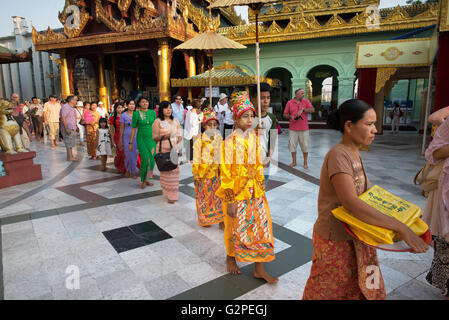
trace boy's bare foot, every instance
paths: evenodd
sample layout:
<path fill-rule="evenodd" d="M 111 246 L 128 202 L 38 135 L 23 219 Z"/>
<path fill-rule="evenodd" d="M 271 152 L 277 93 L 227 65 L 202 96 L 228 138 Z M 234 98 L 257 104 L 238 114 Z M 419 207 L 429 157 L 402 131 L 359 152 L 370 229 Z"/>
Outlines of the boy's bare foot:
<path fill-rule="evenodd" d="M 144 189 L 146 187 L 146 183 L 144 182 L 142 182 L 141 185 L 141 189 Z"/>
<path fill-rule="evenodd" d="M 262 263 L 258 262 L 255 263 L 254 277 L 257 278 L 263 279 L 268 282 L 266 283 L 272 284 L 276 284 L 279 280 L 279 278 L 271 276 L 272 275 L 268 274 L 264 268 Z"/>
<path fill-rule="evenodd" d="M 304 169 L 308 169 L 308 164 L 306 162 L 304 165 Z"/>
<path fill-rule="evenodd" d="M 297 164 L 294 162 L 290 164 L 289 167 L 295 167 Z"/>
<path fill-rule="evenodd" d="M 174 204 L 176 202 L 172 200 L 168 200 L 169 205 L 170 204 Z"/>
<path fill-rule="evenodd" d="M 236 262 L 235 257 L 229 256 L 227 256 L 226 259 L 226 264 L 227 270 L 229 273 L 236 274 L 240 274 L 241 272 Z"/>
<path fill-rule="evenodd" d="M 220 222 L 219 225 L 219 230 L 224 230 L 225 228 L 224 222 Z"/>

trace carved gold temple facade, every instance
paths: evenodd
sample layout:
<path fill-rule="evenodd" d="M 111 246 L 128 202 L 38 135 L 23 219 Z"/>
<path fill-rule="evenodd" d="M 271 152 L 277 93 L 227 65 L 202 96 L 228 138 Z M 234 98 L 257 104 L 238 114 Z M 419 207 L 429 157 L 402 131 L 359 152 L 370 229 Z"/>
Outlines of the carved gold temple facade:
<path fill-rule="evenodd" d="M 380 0 L 297 0 L 283 1 L 264 5 L 258 14 L 260 51 L 260 68 L 261 76 L 282 80 L 282 90 L 274 90 L 272 97 L 273 113 L 282 119 L 282 113 L 286 103 L 293 95 L 294 90 L 298 88 L 307 88 L 307 95 L 317 110 L 312 119 L 321 121 L 326 117 L 319 114 L 321 110 L 327 111 L 356 96 L 358 91 L 359 70 L 355 65 L 357 43 L 398 39 L 431 37 L 443 14 L 447 0 L 433 1 L 422 4 L 406 5 L 380 9 Z M 255 62 L 248 57 L 253 54 L 256 37 L 255 14 L 249 9 L 249 24 L 218 28 L 219 33 L 248 47 L 248 49 L 234 52 L 224 50 L 214 54 L 214 63 L 220 64 L 226 61 L 239 66 L 253 74 L 257 68 Z M 427 79 L 411 77 L 400 81 L 387 100 L 411 100 L 413 104 L 409 119 L 414 123 L 418 121 L 422 103 L 420 97 L 414 93 L 419 91 Z"/>
<path fill-rule="evenodd" d="M 437 23 L 440 15 L 440 2 L 433 2 L 422 4 L 417 4 L 405 7 L 397 6 L 393 8 L 378 9 L 380 0 L 317 0 L 297 1 L 284 1 L 277 4 L 269 4 L 264 6 L 260 12 L 258 20 L 264 23 L 262 30 L 259 29 L 259 42 L 265 43 L 321 38 L 328 37 L 403 30 L 420 28 Z M 255 44 L 255 15 L 249 8 L 249 19 L 251 24 L 220 28 L 219 33 L 243 44 Z"/>
<path fill-rule="evenodd" d="M 65 97 L 71 94 L 78 94 L 86 100 L 94 96 L 108 105 L 109 101 L 123 95 L 124 86 L 130 89 L 124 94 L 129 97 L 129 91 L 142 91 L 151 90 L 158 100 L 169 100 L 171 96 L 170 79 L 173 74 L 180 77 L 193 76 L 199 71 L 204 71 L 205 58 L 201 52 L 182 53 L 172 50 L 175 46 L 193 37 L 204 29 L 209 18 L 203 7 L 208 4 L 199 1 L 179 0 L 170 1 L 154 0 L 66 0 L 64 7 L 58 18 L 64 27 L 64 31 L 58 33 L 49 28 L 46 32 L 40 33 L 33 28 L 32 37 L 36 50 L 58 53 L 61 72 L 62 96 Z M 228 8 L 216 13 L 212 23 L 216 26 L 231 26 L 243 22 L 233 9 Z M 91 78 L 81 78 L 90 73 Z M 86 64 L 91 69 L 86 71 Z M 92 85 L 97 88 L 92 92 Z M 93 77 L 97 81 L 89 81 Z"/>

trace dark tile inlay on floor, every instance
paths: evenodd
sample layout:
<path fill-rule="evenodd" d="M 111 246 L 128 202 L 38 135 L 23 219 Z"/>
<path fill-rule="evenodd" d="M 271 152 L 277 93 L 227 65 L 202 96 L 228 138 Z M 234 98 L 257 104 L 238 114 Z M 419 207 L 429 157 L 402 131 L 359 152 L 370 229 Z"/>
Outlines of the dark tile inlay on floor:
<path fill-rule="evenodd" d="M 278 180 L 269 179 L 267 183 L 266 191 L 269 191 L 281 186 L 284 184 L 285 184 L 285 182 L 277 181 Z"/>
<path fill-rule="evenodd" d="M 134 249 L 171 238 L 173 237 L 151 221 L 141 223 L 125 227 L 119 228 L 103 232 L 103 234 L 113 247 L 119 253 Z"/>

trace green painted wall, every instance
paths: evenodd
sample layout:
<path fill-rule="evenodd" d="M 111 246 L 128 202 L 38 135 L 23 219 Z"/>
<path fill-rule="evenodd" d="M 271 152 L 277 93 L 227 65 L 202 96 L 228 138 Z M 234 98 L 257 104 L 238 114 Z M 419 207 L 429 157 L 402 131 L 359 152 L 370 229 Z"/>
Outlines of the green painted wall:
<path fill-rule="evenodd" d="M 356 71 L 355 64 L 356 46 L 357 42 L 376 41 L 388 40 L 404 34 L 408 31 L 395 32 L 373 33 L 361 35 L 281 42 L 279 43 L 264 43 L 260 44 L 260 68 L 262 76 L 266 76 L 269 71 L 275 68 L 283 68 L 289 71 L 292 76 L 292 96 L 295 89 L 300 87 L 305 88 L 306 86 L 308 72 L 313 68 L 320 65 L 327 65 L 333 67 L 338 73 L 338 81 L 339 85 L 338 94 L 338 103 L 340 104 L 345 100 L 353 98 L 355 75 Z M 214 55 L 214 65 L 219 65 L 227 61 L 242 67 L 250 73 L 256 74 L 255 45 L 247 45 L 248 49 L 238 50 L 217 50 Z M 404 100 L 407 94 L 408 82 L 409 81 L 405 80 L 405 85 L 402 83 L 392 90 L 394 95 L 404 95 L 405 90 Z M 432 33 L 432 30 L 420 34 L 414 37 L 425 37 Z"/>

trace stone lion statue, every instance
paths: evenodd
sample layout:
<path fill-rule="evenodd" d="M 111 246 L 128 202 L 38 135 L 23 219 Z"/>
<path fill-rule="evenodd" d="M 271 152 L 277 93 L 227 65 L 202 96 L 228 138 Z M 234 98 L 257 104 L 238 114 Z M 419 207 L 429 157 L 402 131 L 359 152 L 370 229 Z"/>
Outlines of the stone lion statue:
<path fill-rule="evenodd" d="M 12 116 L 11 113 L 13 106 L 11 102 L 1 99 L 0 100 L 0 146 L 2 150 L 8 154 L 15 154 L 18 152 L 28 152 L 23 147 L 20 134 L 20 128 L 18 124 Z"/>

